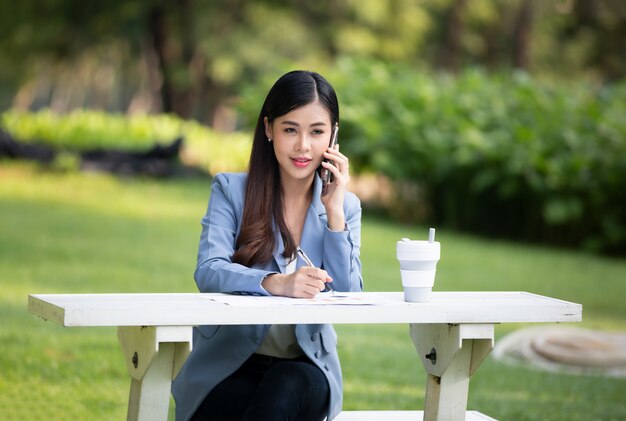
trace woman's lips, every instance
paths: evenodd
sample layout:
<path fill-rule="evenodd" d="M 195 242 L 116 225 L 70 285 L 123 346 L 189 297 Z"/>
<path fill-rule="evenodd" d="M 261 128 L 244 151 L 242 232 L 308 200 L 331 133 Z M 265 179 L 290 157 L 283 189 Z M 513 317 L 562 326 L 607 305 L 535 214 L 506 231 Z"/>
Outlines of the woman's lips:
<path fill-rule="evenodd" d="M 292 161 L 296 167 L 303 168 L 309 165 L 309 164 L 312 160 L 308 158 L 292 158 L 291 157 Z"/>

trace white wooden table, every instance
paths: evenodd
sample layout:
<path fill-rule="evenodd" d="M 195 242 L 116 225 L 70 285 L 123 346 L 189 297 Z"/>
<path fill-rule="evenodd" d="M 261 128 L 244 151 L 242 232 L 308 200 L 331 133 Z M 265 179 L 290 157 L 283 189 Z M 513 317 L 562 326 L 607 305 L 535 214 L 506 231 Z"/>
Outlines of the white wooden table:
<path fill-rule="evenodd" d="M 111 294 L 29 295 L 28 309 L 30 313 L 66 326 L 117 326 L 119 339 L 131 379 L 128 420 L 167 420 L 171 382 L 192 349 L 192 327 L 198 325 L 331 323 L 336 324 L 409 323 L 411 337 L 427 374 L 427 383 L 424 411 L 360 411 L 342 412 L 336 420 L 399 420 L 408 419 L 429 421 L 492 420 L 481 413 L 467 410 L 469 379 L 494 346 L 494 324 L 514 322 L 574 322 L 582 320 L 582 305 L 524 292 L 433 292 L 430 303 L 405 303 L 401 292 L 381 293 L 351 293 L 355 295 L 384 297 L 383 303 L 376 305 L 300 305 L 294 306 L 266 305 L 258 300 L 254 305 L 245 300 L 228 305 L 210 300 L 215 294 Z"/>

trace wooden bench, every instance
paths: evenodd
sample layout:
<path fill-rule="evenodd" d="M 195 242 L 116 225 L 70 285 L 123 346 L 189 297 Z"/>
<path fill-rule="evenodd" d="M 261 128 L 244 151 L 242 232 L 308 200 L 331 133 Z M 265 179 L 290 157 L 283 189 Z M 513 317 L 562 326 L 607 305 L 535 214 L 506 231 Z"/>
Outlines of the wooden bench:
<path fill-rule="evenodd" d="M 343 411 L 339 416 L 335 418 L 335 421 L 424 421 L 424 411 Z M 466 411 L 465 421 L 495 421 L 494 419 L 476 411 Z"/>
<path fill-rule="evenodd" d="M 492 419 L 478 412 L 466 411 L 470 378 L 494 346 L 494 325 L 501 323 L 530 322 L 576 322 L 582 319 L 582 305 L 524 292 L 433 292 L 430 303 L 405 303 L 401 292 L 352 293 L 348 296 L 382 300 L 376 305 L 325 305 L 321 312 L 319 305 L 277 305 L 271 300 L 258 299 L 252 304 L 249 298 L 216 294 L 109 294 L 29 295 L 29 313 L 68 326 L 117 326 L 119 339 L 131 379 L 128 420 L 166 420 L 168 415 L 171 381 L 176 375 L 192 348 L 192 327 L 197 325 L 280 324 L 314 323 L 355 324 L 406 323 L 410 325 L 410 335 L 427 374 L 427 381 L 424 411 L 348 411 L 341 413 L 337 420 L 402 420 L 406 419 L 432 421 L 487 420 Z M 213 301 L 228 297 L 229 304 Z"/>

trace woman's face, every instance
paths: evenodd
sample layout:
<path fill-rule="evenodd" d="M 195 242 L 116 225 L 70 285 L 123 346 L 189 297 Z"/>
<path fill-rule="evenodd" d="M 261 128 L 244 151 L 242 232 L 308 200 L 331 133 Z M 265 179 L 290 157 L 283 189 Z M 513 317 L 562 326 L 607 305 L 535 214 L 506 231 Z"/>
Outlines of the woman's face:
<path fill-rule="evenodd" d="M 329 145 L 331 134 L 331 121 L 329 113 L 320 102 L 316 101 L 296 109 L 284 115 L 277 118 L 271 123 L 265 118 L 266 135 L 273 140 L 274 152 L 280 167 L 281 179 L 286 180 L 290 179 L 303 180 L 311 178 L 316 169 L 320 166 L 323 156 Z"/>

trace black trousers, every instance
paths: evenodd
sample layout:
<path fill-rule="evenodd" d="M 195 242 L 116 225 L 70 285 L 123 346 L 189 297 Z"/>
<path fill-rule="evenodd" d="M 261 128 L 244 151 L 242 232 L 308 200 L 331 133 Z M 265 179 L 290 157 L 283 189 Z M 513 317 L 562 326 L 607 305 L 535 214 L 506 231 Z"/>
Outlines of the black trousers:
<path fill-rule="evenodd" d="M 192 418 L 193 421 L 238 421 L 245 420 L 264 421 L 280 421 L 285 420 L 319 421 L 324 419 L 328 409 L 330 390 L 324 373 L 305 356 L 294 359 L 284 359 L 256 354 L 253 354 L 238 370 L 219 384 L 209 393 Z"/>

